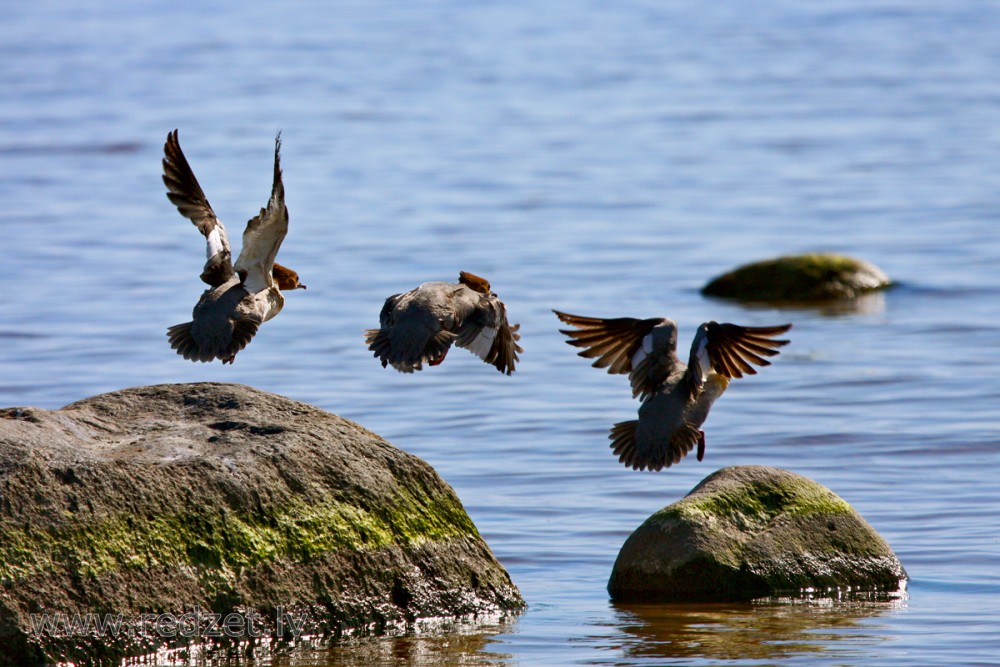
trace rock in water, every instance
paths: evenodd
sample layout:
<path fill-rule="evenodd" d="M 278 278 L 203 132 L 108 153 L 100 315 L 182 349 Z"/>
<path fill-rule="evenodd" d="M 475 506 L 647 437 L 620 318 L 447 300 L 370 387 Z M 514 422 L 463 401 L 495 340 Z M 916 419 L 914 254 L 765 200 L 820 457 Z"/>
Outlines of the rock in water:
<path fill-rule="evenodd" d="M 240 385 L 201 383 L 134 388 L 90 398 L 56 411 L 27 408 L 0 409 L 0 660 L 0 664 L 108 660 L 158 649 L 165 644 L 217 637 L 246 640 L 259 636 L 290 640 L 301 634 L 328 636 L 404 628 L 423 618 L 491 616 L 524 607 L 522 597 L 478 533 L 452 489 L 427 464 L 354 423 L 305 404 Z"/>
<path fill-rule="evenodd" d="M 856 298 L 891 285 L 889 277 L 880 269 L 871 263 L 841 255 L 825 253 L 815 253 L 780 257 L 745 265 L 712 280 L 701 290 L 704 295 L 750 302 L 816 302 Z"/>
<path fill-rule="evenodd" d="M 810 592 L 833 594 L 840 592 L 885 594 L 905 590 L 907 574 L 888 544 L 850 505 L 824 486 L 794 473 L 766 466 L 734 466 L 712 473 L 681 500 L 656 512 L 631 534 L 620 551 L 607 588 L 614 601 L 688 601 L 739 600 L 774 595 Z"/>

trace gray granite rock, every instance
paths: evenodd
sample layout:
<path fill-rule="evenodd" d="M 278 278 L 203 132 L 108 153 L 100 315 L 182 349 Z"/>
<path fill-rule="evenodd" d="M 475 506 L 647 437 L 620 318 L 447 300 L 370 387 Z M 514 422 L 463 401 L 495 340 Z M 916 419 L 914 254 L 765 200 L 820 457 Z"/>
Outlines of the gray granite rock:
<path fill-rule="evenodd" d="M 478 533 L 452 489 L 425 463 L 358 425 L 308 405 L 240 385 L 203 383 L 133 388 L 87 399 L 55 411 L 30 408 L 0 409 L 0 664 L 28 664 L 43 661 L 110 662 L 168 644 L 207 639 L 252 640 L 254 635 L 289 640 L 299 633 L 326 636 L 407 628 L 425 618 L 491 617 L 524 607 L 522 597 Z M 232 631 L 209 627 L 215 615 L 232 615 Z M 68 626 L 78 613 L 82 623 L 111 620 L 111 627 Z"/>
<path fill-rule="evenodd" d="M 701 482 L 685 498 L 656 512 L 631 534 L 620 551 L 607 588 L 615 601 L 680 601 L 735 600 L 807 592 L 825 594 L 886 594 L 905 590 L 907 574 L 888 544 L 850 505 L 824 486 L 797 474 L 766 466 L 739 466 L 720 469 Z"/>

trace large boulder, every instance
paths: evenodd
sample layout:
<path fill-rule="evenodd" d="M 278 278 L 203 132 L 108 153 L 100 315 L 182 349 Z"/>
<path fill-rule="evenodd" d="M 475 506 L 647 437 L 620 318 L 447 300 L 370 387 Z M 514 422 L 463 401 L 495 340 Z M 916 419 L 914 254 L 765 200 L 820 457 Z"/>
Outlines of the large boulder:
<path fill-rule="evenodd" d="M 308 405 L 240 385 L 203 383 L 134 388 L 87 399 L 56 411 L 28 408 L 0 409 L 0 664 L 27 664 L 43 661 L 108 662 L 170 644 L 215 638 L 291 640 L 302 634 L 328 636 L 411 627 L 422 618 L 491 617 L 524 607 L 521 596 L 478 533 L 452 489 L 425 463 L 358 425 Z"/>
<path fill-rule="evenodd" d="M 765 466 L 734 466 L 717 471 L 698 484 L 685 498 L 656 512 L 631 534 L 621 549 L 608 584 L 609 593 L 615 601 L 724 601 L 790 594 L 889 594 L 905 589 L 907 574 L 886 541 L 846 502 L 821 484 L 794 473 Z"/>
<path fill-rule="evenodd" d="M 711 280 L 701 291 L 704 295 L 750 302 L 819 302 L 844 299 L 853 299 L 890 286 L 892 280 L 880 269 L 872 263 L 829 252 L 786 256 L 745 265 Z"/>

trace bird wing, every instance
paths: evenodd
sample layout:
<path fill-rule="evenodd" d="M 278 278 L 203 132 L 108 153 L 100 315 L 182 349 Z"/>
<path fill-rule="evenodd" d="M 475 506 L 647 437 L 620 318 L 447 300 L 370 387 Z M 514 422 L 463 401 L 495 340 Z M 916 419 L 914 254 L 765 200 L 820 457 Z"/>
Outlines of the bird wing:
<path fill-rule="evenodd" d="M 742 378 L 744 374 L 757 374 L 752 364 L 764 367 L 771 364 L 766 358 L 779 354 L 777 348 L 788 344 L 789 340 L 777 340 L 773 338 L 791 329 L 791 324 L 768 327 L 745 327 L 732 324 L 709 321 L 700 326 L 693 340 L 688 367 L 688 375 L 694 386 L 699 388 L 710 373 L 714 372 L 728 379 Z"/>
<path fill-rule="evenodd" d="M 167 188 L 167 197 L 177 208 L 179 212 L 193 222 L 206 239 L 206 254 L 207 260 L 201 275 L 202 280 L 213 287 L 218 287 L 230 279 L 234 271 L 231 258 L 231 248 L 225 227 L 217 217 L 206 197 L 180 147 L 177 129 L 169 133 L 164 147 L 163 170 L 163 181 Z"/>
<path fill-rule="evenodd" d="M 279 132 L 275 140 L 274 170 L 271 196 L 266 208 L 262 208 L 259 214 L 249 221 L 244 232 L 241 252 L 235 263 L 235 269 L 241 276 L 244 285 L 250 293 L 256 293 L 273 286 L 272 270 L 277 253 L 288 229 L 288 214 L 284 199 L 284 191 L 280 161 L 281 136 Z"/>
<path fill-rule="evenodd" d="M 647 319 L 625 318 L 606 319 L 576 316 L 553 310 L 560 320 L 577 328 L 559 330 L 571 339 L 567 344 L 584 349 L 577 354 L 586 358 L 596 358 L 592 365 L 598 368 L 607 368 L 610 374 L 629 374 L 634 397 L 645 398 L 657 390 L 679 365 L 676 355 L 676 324 L 668 318 L 653 318 Z"/>
<path fill-rule="evenodd" d="M 464 286 L 455 301 L 457 321 L 459 322 L 455 344 L 470 351 L 505 374 L 510 375 L 515 369 L 515 363 L 519 361 L 518 353 L 523 352 L 523 348 L 517 343 L 520 339 L 519 324 L 509 325 L 505 304 L 492 293 L 483 294 Z"/>

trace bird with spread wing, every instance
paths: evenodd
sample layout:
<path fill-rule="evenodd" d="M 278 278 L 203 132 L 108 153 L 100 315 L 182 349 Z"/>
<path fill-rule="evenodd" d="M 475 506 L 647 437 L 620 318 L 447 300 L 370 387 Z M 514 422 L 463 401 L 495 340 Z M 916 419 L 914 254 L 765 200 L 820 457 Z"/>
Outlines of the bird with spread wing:
<path fill-rule="evenodd" d="M 234 264 L 226 229 L 213 210 L 181 149 L 176 129 L 168 135 L 164 148 L 163 177 L 169 199 L 183 216 L 191 220 L 205 238 L 207 259 L 200 277 L 208 286 L 193 310 L 192 321 L 168 327 L 170 346 L 187 360 L 205 362 L 221 359 L 224 364 L 233 362 L 237 353 L 245 348 L 263 323 L 278 314 L 285 303 L 281 290 L 305 289 L 296 272 L 274 262 L 288 228 L 288 219 L 280 160 L 280 132 L 275 139 L 272 193 L 266 207 L 246 224 L 240 253 Z"/>
<path fill-rule="evenodd" d="M 569 337 L 568 344 L 581 349 L 578 356 L 595 359 L 592 366 L 607 369 L 609 374 L 629 374 L 633 396 L 642 400 L 637 419 L 618 423 L 610 429 L 611 448 L 621 463 L 634 469 L 657 471 L 677 463 L 697 446 L 697 459 L 702 461 L 705 450 L 705 436 L 702 427 L 713 404 L 726 389 L 731 379 L 758 372 L 752 365 L 768 366 L 768 358 L 778 354 L 778 349 L 790 341 L 774 338 L 790 330 L 791 324 L 766 327 L 747 327 L 711 321 L 702 324 L 695 335 L 687 365 L 677 357 L 677 324 L 668 318 L 635 319 L 629 318 L 604 319 L 572 315 L 554 310 L 560 320 L 574 328 L 559 331 Z"/>

